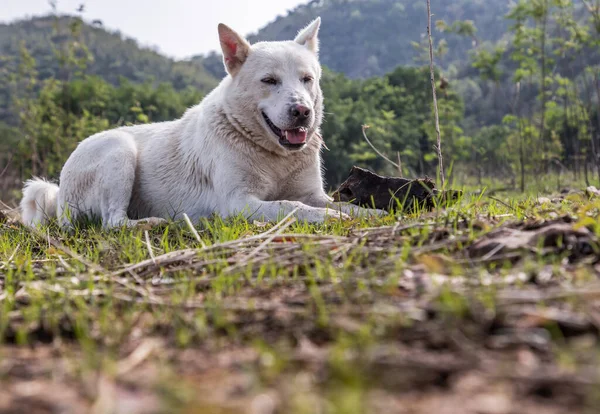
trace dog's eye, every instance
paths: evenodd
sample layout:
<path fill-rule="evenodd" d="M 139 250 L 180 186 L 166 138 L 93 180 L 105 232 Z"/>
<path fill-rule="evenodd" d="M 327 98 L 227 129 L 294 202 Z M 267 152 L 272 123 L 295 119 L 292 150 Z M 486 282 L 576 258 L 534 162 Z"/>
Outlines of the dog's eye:
<path fill-rule="evenodd" d="M 304 76 L 302 79 L 302 80 L 304 83 L 308 83 L 312 81 L 313 79 L 313 77 L 309 76 Z"/>
<path fill-rule="evenodd" d="M 269 77 L 265 78 L 264 77 L 261 81 L 264 83 L 271 85 L 277 85 L 278 81 L 275 78 Z"/>

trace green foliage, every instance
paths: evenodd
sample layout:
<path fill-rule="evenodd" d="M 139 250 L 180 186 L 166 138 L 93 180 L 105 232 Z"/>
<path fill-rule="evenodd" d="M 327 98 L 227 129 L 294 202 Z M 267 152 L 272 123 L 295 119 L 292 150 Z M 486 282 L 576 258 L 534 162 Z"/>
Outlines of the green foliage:
<path fill-rule="evenodd" d="M 443 20 L 437 20 L 436 25 L 437 29 L 442 32 L 455 33 L 462 36 L 467 36 L 471 37 L 476 38 L 477 28 L 472 20 L 456 21 L 450 25 L 446 24 Z"/>
<path fill-rule="evenodd" d="M 68 81 L 82 75 L 99 76 L 114 87 L 120 85 L 123 78 L 133 83 L 150 83 L 155 86 L 168 82 L 177 92 L 192 89 L 205 94 L 217 84 L 217 80 L 205 70 L 203 66 L 193 62 L 177 61 L 167 58 L 153 50 L 141 47 L 132 39 L 124 37 L 120 32 L 108 32 L 99 24 L 92 25 L 85 23 L 80 17 L 60 16 L 49 16 L 19 21 L 9 24 L 0 24 L 0 85 L 6 84 L 10 77 L 18 73 L 18 67 L 23 64 L 20 50 L 24 45 L 37 63 L 37 80 L 42 81 L 53 78 L 62 81 Z M 9 110 L 12 101 L 8 88 L 2 87 L 0 91 L 0 121 L 16 122 L 13 112 Z M 65 65 L 68 61 L 71 67 L 67 70 Z"/>
<path fill-rule="evenodd" d="M 79 141 L 97 132 L 122 125 L 171 120 L 182 115 L 186 108 L 200 101 L 202 95 L 196 91 L 177 92 L 170 84 L 164 84 L 154 87 L 150 83 L 136 84 L 123 80 L 120 86 L 116 87 L 95 75 L 67 82 L 63 82 L 53 79 L 45 80 L 37 98 L 18 101 L 21 127 L 19 131 L 21 135 L 15 156 L 22 166 L 21 175 L 26 176 L 31 174 L 56 177 L 69 154 L 73 151 Z"/>
<path fill-rule="evenodd" d="M 505 51 L 501 46 L 497 46 L 490 50 L 484 47 L 473 52 L 471 56 L 473 67 L 478 69 L 481 79 L 486 80 L 490 80 L 496 82 L 500 81 L 503 73 L 499 66 L 505 52 Z"/>
<path fill-rule="evenodd" d="M 398 172 L 374 153 L 362 137 L 362 124 L 372 127 L 367 132 L 371 142 L 391 159 L 395 159 L 399 151 L 406 173 L 435 175 L 434 149 L 435 133 L 433 127 L 431 89 L 429 85 L 429 67 L 418 68 L 401 67 L 382 78 L 374 78 L 363 81 L 352 81 L 341 75 L 326 71 L 322 83 L 325 96 L 326 120 L 323 126 L 323 135 L 329 151 L 324 152 L 327 182 L 336 185 L 345 178 L 353 164 L 390 174 Z M 442 136 L 446 143 L 447 155 L 450 159 L 463 156 L 460 146 L 464 145 L 462 131 L 457 125 L 462 116 L 462 104 L 460 98 L 450 90 L 444 90 L 439 97 L 440 116 L 442 127 Z"/>

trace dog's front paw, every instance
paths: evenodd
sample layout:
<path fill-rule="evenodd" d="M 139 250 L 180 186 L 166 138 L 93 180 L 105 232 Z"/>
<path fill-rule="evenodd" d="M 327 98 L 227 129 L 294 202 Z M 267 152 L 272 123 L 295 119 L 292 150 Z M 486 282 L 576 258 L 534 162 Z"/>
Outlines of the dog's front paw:
<path fill-rule="evenodd" d="M 337 220 L 348 221 L 352 218 L 347 214 L 343 212 L 338 209 L 328 208 L 311 208 L 311 209 L 302 211 L 298 211 L 295 215 L 297 219 L 301 221 L 305 221 L 313 223 L 323 223 L 329 220 Z"/>
<path fill-rule="evenodd" d="M 389 213 L 387 211 L 379 209 L 369 209 L 361 208 L 359 214 L 363 214 L 368 216 L 372 216 L 381 217 L 385 216 Z"/>
<path fill-rule="evenodd" d="M 372 209 L 360 207 L 354 204 L 342 202 L 333 204 L 331 208 L 336 210 L 341 211 L 353 217 L 380 217 L 384 216 L 388 214 L 386 211 L 378 209 Z"/>
<path fill-rule="evenodd" d="M 335 219 L 343 221 L 351 221 L 353 218 L 349 215 L 345 213 L 338 210 L 335 210 L 331 209 L 327 211 L 326 218 L 333 219 Z"/>
<path fill-rule="evenodd" d="M 137 220 L 132 220 L 131 223 L 134 227 L 136 227 L 144 229 L 148 229 L 162 225 L 167 223 L 167 220 L 162 218 L 156 217 L 150 217 L 146 218 Z"/>

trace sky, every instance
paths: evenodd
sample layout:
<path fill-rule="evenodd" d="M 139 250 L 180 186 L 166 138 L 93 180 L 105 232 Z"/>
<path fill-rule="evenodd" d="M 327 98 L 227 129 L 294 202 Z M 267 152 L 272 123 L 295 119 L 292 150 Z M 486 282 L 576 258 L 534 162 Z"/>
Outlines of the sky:
<path fill-rule="evenodd" d="M 243 35 L 253 33 L 273 20 L 279 15 L 285 15 L 287 11 L 309 0 L 57 0 L 57 10 L 62 13 L 74 13 L 80 4 L 85 4 L 84 19 L 89 20 L 100 19 L 106 29 L 119 30 L 125 35 L 136 39 L 143 46 L 155 47 L 162 53 L 168 56 L 181 59 L 219 49 L 217 30 L 218 23 L 224 23 Z M 0 0 L 0 22 L 5 23 L 22 18 L 46 14 L 52 10 L 47 0 Z"/>

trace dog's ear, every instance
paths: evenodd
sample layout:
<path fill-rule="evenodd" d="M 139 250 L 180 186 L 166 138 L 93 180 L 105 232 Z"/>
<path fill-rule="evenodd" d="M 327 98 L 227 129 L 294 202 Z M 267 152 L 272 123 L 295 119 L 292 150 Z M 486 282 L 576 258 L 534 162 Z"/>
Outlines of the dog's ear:
<path fill-rule="evenodd" d="M 319 47 L 318 33 L 321 21 L 320 17 L 315 18 L 308 26 L 299 32 L 295 39 L 296 42 L 306 47 L 310 50 L 318 55 Z"/>
<path fill-rule="evenodd" d="M 221 23 L 218 27 L 219 38 L 223 54 L 224 63 L 226 70 L 231 76 L 235 76 L 247 58 L 250 51 L 250 45 L 246 40 L 233 30 L 226 25 Z"/>

